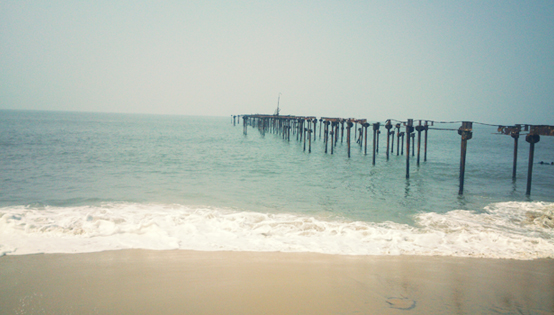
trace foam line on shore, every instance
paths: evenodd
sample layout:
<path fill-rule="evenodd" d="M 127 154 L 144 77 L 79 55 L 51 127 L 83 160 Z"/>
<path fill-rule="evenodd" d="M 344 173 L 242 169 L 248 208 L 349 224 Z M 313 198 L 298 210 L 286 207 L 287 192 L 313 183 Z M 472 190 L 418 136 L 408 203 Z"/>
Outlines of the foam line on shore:
<path fill-rule="evenodd" d="M 0 254 L 65 253 L 74 253 L 136 248 L 160 250 L 179 249 L 210 251 L 252 251 L 309 252 L 346 255 L 428 255 L 493 258 L 532 259 L 554 257 L 554 204 L 537 202 L 504 202 L 490 205 L 480 211 L 455 210 L 444 213 L 426 212 L 414 216 L 415 226 L 390 222 L 377 223 L 324 218 L 295 214 L 273 214 L 181 205 L 126 203 L 109 203 L 98 205 L 71 207 L 46 207 L 38 208 L 22 206 L 0 208 L 0 231 L 2 238 L 0 245 Z"/>

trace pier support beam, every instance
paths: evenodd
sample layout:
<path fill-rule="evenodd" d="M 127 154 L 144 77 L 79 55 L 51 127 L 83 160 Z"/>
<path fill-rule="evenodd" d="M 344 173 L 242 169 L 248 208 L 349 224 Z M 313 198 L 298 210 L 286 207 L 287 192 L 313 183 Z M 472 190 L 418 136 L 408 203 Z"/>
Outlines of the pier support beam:
<path fill-rule="evenodd" d="M 319 122 L 320 122 L 319 135 L 319 139 L 321 139 L 321 132 L 323 123 L 321 122 L 323 121 L 320 117 Z"/>
<path fill-rule="evenodd" d="M 348 121 L 347 124 L 347 143 L 348 149 L 347 149 L 348 154 L 348 158 L 350 158 L 350 154 L 351 148 L 350 141 L 351 129 L 353 125 L 354 124 L 350 121 Z"/>
<path fill-rule="evenodd" d="M 527 184 L 526 195 L 529 196 L 531 191 L 532 174 L 534 157 L 534 145 L 540 141 L 540 136 L 537 134 L 530 134 L 532 133 L 526 135 L 526 141 L 530 144 L 528 169 Z"/>
<path fill-rule="evenodd" d="M 314 129 L 312 131 L 314 134 L 314 142 L 316 138 L 315 134 L 316 136 L 317 130 L 317 120 L 315 117 L 312 121 L 314 124 Z"/>
<path fill-rule="evenodd" d="M 463 195 L 464 186 L 465 166 L 466 160 L 467 140 L 470 140 L 472 137 L 472 122 L 463 122 L 461 127 L 459 128 L 458 133 L 461 137 L 461 150 L 460 169 L 460 173 L 459 178 L 460 182 L 459 187 L 459 195 Z"/>
<path fill-rule="evenodd" d="M 421 133 L 424 129 L 425 131 L 425 126 L 422 126 L 421 123 L 421 119 L 419 122 L 419 125 L 415 127 L 416 130 L 418 135 L 417 138 L 418 138 L 417 145 L 417 165 L 419 168 L 420 163 L 420 159 L 421 143 Z"/>
<path fill-rule="evenodd" d="M 389 141 L 391 133 L 390 130 L 392 127 L 391 121 L 389 120 L 387 120 L 385 126 L 386 131 L 387 129 L 387 139 L 386 152 L 386 156 L 387 162 L 389 159 Z M 394 140 L 394 135 L 393 137 L 393 142 Z"/>
<path fill-rule="evenodd" d="M 364 128 L 365 132 L 364 140 L 365 138 L 364 145 L 364 155 L 367 155 L 367 130 L 369 126 L 369 123 L 365 122 L 367 123 L 363 123 L 362 126 Z"/>
<path fill-rule="evenodd" d="M 372 165 L 375 165 L 376 161 L 377 143 L 378 139 L 377 136 L 379 132 L 380 124 L 379 122 L 372 124 L 373 128 L 373 152 Z"/>
<path fill-rule="evenodd" d="M 335 129 L 335 133 L 334 144 L 336 146 L 338 142 L 339 130 L 339 123 L 340 122 L 336 121 L 334 123 L 335 128 L 333 129 Z"/>
<path fill-rule="evenodd" d="M 331 154 L 335 153 L 334 152 L 335 140 L 334 135 L 335 137 L 335 122 L 332 122 L 331 125 L 331 129 L 330 133 L 331 137 Z"/>
<path fill-rule="evenodd" d="M 377 134 L 376 147 L 376 151 L 378 154 L 379 150 L 379 140 L 381 132 L 380 130 L 377 130 Z"/>
<path fill-rule="evenodd" d="M 400 128 L 400 124 L 396 124 L 396 129 L 397 129 L 396 133 L 397 137 L 397 156 L 399 155 L 400 151 L 400 145 L 401 147 L 400 139 L 401 135 Z"/>
<path fill-rule="evenodd" d="M 408 119 L 406 126 L 406 130 L 405 132 L 407 136 L 406 139 L 406 179 L 410 177 L 409 169 L 410 171 L 410 141 L 412 137 L 412 134 L 414 130 L 413 123 L 413 119 Z"/>
<path fill-rule="evenodd" d="M 518 146 L 519 132 L 521 128 L 521 126 L 520 125 L 516 125 L 516 128 L 519 130 L 515 130 L 511 132 L 511 136 L 514 140 L 514 149 L 513 162 L 513 166 L 512 179 L 515 180 L 516 178 L 517 162 L 518 150 Z"/>
<path fill-rule="evenodd" d="M 311 149 L 312 135 L 313 130 L 312 129 L 308 129 L 308 134 L 309 144 L 309 148 L 308 152 L 311 153 Z"/>
<path fill-rule="evenodd" d="M 306 131 L 310 128 L 304 127 L 304 122 L 306 121 L 302 120 L 301 124 L 303 132 L 303 151 L 306 151 Z"/>
<path fill-rule="evenodd" d="M 404 155 L 404 140 L 405 132 L 399 132 L 398 137 L 399 137 L 397 145 L 397 148 L 400 148 L 401 153 L 399 154 Z M 398 156 L 398 151 L 397 154 Z M 401 137 L 401 141 L 400 139 Z"/>
<path fill-rule="evenodd" d="M 428 123 L 426 120 L 424 127 L 425 127 L 424 132 L 425 130 L 424 139 L 424 162 L 428 161 L 427 160 L 427 149 L 428 131 Z"/>
<path fill-rule="evenodd" d="M 411 148 L 412 156 L 415 156 L 415 133 L 413 133 L 410 135 L 411 139 Z"/>
<path fill-rule="evenodd" d="M 342 138 L 344 138 L 344 119 L 341 119 L 340 124 L 340 143 L 342 143 Z"/>
<path fill-rule="evenodd" d="M 392 142 L 391 149 L 390 153 L 393 154 L 394 154 L 394 143 L 395 135 L 395 131 L 393 131 L 395 130 L 391 131 L 391 138 Z"/>
<path fill-rule="evenodd" d="M 325 121 L 323 122 L 325 126 L 324 131 L 324 135 L 325 149 L 325 153 L 327 153 L 328 147 L 328 137 L 329 121 Z"/>

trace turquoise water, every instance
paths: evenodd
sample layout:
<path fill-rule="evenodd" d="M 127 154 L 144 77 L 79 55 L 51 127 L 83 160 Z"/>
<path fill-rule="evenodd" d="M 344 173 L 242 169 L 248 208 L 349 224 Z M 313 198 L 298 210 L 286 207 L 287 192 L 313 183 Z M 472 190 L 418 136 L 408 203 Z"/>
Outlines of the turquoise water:
<path fill-rule="evenodd" d="M 351 158 L 347 158 L 346 143 L 338 142 L 333 155 L 324 153 L 324 143 L 318 138 L 314 140 L 310 154 L 294 136 L 288 142 L 276 134 L 262 133 L 251 127 L 244 136 L 242 124 L 234 126 L 231 117 L 206 117 L 23 111 L 0 111 L 0 226 L 7 238 L 21 239 L 23 234 L 31 240 L 61 239 L 59 247 L 55 242 L 40 250 L 22 241 L 2 241 L 0 252 L 11 254 L 50 251 L 75 252 L 112 249 L 89 243 L 100 235 L 118 244 L 115 248 L 133 247 L 214 250 L 264 250 L 336 252 L 350 254 L 375 254 L 355 247 L 372 245 L 366 234 L 358 237 L 355 244 L 337 245 L 347 241 L 331 238 L 343 228 L 361 223 L 363 229 L 380 228 L 379 233 L 401 235 L 396 245 L 376 254 L 453 254 L 459 248 L 441 248 L 453 229 L 458 233 L 493 233 L 488 230 L 473 231 L 469 228 L 446 228 L 436 222 L 467 222 L 471 217 L 477 226 L 486 227 L 490 220 L 520 225 L 521 231 L 507 226 L 498 227 L 499 234 L 515 237 L 534 238 L 518 255 L 534 257 L 554 257 L 554 240 L 548 222 L 554 200 L 554 166 L 537 163 L 554 161 L 554 137 L 542 137 L 535 150 L 535 161 L 531 197 L 525 195 L 529 145 L 520 137 L 518 174 L 516 181 L 512 180 L 513 139 L 508 136 L 495 134 L 496 127 L 474 124 L 473 139 L 468 141 L 465 189 L 463 196 L 458 195 L 460 137 L 455 130 L 429 130 L 428 159 L 417 168 L 414 156 L 411 161 L 410 179 L 405 176 L 406 157 L 393 154 L 386 161 L 385 152 L 386 137 L 382 134 L 375 167 L 372 162 L 370 141 L 367 154 L 353 142 Z M 433 241 L 420 241 L 431 246 L 421 253 L 405 233 L 414 233 L 417 237 L 440 232 L 441 247 L 432 245 Z M 151 218 L 152 212 L 173 220 L 171 224 L 158 222 Z M 487 258 L 487 250 L 476 245 L 468 251 Z M 193 232 L 170 232 L 183 226 L 193 225 Z M 533 251 L 535 238 L 544 243 L 544 249 Z M 91 221 L 97 222 L 99 217 L 107 224 L 84 228 Z M 457 129 L 461 124 L 441 124 L 434 127 Z M 119 237 L 141 237 L 127 245 Z M 227 223 L 237 222 L 237 214 L 244 223 L 231 229 Z M 193 220 L 187 215 L 201 211 L 209 212 Z M 299 242 L 295 237 L 303 233 L 313 238 Z M 156 228 L 156 232 L 144 231 L 145 221 Z M 76 231 L 80 231 L 79 240 L 87 244 L 65 244 L 75 241 Z M 543 221 L 526 224 L 526 217 Z M 208 245 L 203 243 L 208 234 L 213 236 Z M 205 239 L 198 243 L 192 242 L 187 235 L 194 239 Z M 499 217 L 485 219 L 493 213 Z M 229 237 L 237 239 L 229 245 Z M 430 215 L 433 222 L 426 225 Z"/>

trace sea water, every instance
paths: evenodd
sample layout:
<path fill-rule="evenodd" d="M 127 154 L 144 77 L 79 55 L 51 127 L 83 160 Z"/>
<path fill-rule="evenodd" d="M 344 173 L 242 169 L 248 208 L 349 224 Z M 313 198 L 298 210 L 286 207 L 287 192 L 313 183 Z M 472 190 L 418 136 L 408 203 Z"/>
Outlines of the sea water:
<path fill-rule="evenodd" d="M 310 252 L 351 255 L 436 255 L 526 259 L 554 257 L 554 164 L 554 137 L 544 137 L 536 144 L 531 196 L 525 196 L 529 147 L 522 136 L 519 143 L 517 178 L 512 180 L 513 138 L 498 134 L 493 126 L 474 124 L 472 139 L 468 141 L 464 194 L 459 196 L 460 137 L 456 131 L 460 124 L 436 124 L 428 133 L 427 162 L 423 157 L 423 143 L 421 148 L 420 165 L 410 155 L 410 176 L 406 179 L 406 155 L 396 155 L 396 149 L 386 158 L 386 135 L 383 127 L 376 162 L 372 166 L 372 138 L 369 130 L 368 153 L 352 140 L 351 158 L 347 156 L 346 136 L 339 140 L 332 154 L 324 152 L 324 143 L 319 136 L 319 125 L 310 153 L 293 134 L 289 142 L 278 135 L 249 127 L 245 136 L 241 122 L 234 126 L 232 117 L 210 117 L 2 110 L 0 114 L 0 255 L 40 253 L 73 253 L 132 248 L 157 249 Z"/>

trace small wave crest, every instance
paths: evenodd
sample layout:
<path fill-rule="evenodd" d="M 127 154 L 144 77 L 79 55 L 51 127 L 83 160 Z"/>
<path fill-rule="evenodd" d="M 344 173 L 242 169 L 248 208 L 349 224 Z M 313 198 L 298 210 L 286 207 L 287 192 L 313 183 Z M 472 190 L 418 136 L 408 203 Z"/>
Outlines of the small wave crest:
<path fill-rule="evenodd" d="M 554 203 L 541 203 L 508 202 L 491 204 L 480 212 L 456 210 L 445 213 L 421 213 L 415 216 L 416 226 L 387 222 L 382 223 L 326 219 L 294 214 L 273 214 L 238 211 L 225 209 L 176 205 L 124 203 L 111 203 L 98 206 L 63 207 L 16 207 L 0 208 L 0 254 L 61 253 L 71 253 L 133 248 L 164 250 L 173 249 L 204 250 L 309 252 L 348 255 L 440 255 L 451 256 L 526 259 L 554 257 L 554 232 L 553 223 Z"/>

